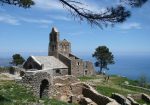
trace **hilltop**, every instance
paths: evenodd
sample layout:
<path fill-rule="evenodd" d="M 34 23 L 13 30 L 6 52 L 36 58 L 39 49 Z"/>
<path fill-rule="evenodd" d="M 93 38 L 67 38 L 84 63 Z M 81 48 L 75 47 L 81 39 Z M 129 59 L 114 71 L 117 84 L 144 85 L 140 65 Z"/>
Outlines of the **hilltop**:
<path fill-rule="evenodd" d="M 23 86 L 22 85 L 17 83 L 13 80 L 8 79 L 9 77 L 1 74 L 0 77 L 0 104 L 3 105 L 11 105 L 22 104 L 26 105 L 28 104 L 35 105 L 38 103 L 41 105 L 73 105 L 75 104 L 70 104 L 54 99 L 49 99 L 45 98 L 41 99 L 34 96 L 33 96 L 32 92 L 29 87 L 27 89 Z M 124 77 L 114 76 L 114 75 L 110 77 L 111 78 L 107 81 L 104 80 L 104 76 L 102 75 L 98 76 L 93 76 L 79 77 L 80 81 L 89 84 L 96 89 L 99 93 L 109 97 L 113 96 L 112 95 L 112 93 L 118 93 L 126 97 L 129 95 L 127 94 L 138 94 L 145 93 L 149 95 L 150 95 L 150 91 L 140 88 L 136 87 L 132 87 L 133 84 L 135 86 L 137 83 L 137 81 L 130 80 Z M 145 104 L 150 105 L 150 103 L 148 103 L 142 99 L 138 99 L 140 100 L 134 100 L 136 101 L 141 104 L 147 103 Z M 4 78 L 6 79 L 8 80 L 4 80 Z M 150 87 L 148 87 L 149 88 L 150 90 Z"/>

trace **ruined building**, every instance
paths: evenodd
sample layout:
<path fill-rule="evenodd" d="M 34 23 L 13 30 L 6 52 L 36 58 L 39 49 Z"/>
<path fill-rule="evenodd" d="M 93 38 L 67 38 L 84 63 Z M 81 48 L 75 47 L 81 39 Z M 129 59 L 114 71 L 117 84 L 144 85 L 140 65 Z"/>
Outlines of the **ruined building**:
<path fill-rule="evenodd" d="M 39 70 L 48 70 L 53 71 L 53 75 L 57 76 L 66 75 L 82 76 L 85 75 L 93 75 L 95 71 L 92 63 L 88 61 L 84 61 L 78 57 L 72 54 L 71 51 L 71 43 L 69 42 L 65 39 L 61 41 L 59 38 L 59 31 L 55 28 L 53 27 L 49 37 L 50 43 L 49 41 L 48 56 L 30 56 L 27 60 L 23 65 L 24 68 L 28 71 L 28 70 L 32 71 Z"/>

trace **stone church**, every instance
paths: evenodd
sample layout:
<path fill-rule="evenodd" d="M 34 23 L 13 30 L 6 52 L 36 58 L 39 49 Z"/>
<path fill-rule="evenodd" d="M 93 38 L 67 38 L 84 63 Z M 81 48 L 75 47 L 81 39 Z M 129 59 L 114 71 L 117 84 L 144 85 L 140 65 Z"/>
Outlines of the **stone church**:
<path fill-rule="evenodd" d="M 59 38 L 59 31 L 55 28 L 53 27 L 51 32 L 49 36 L 49 41 L 50 39 L 48 50 L 48 56 L 30 56 L 23 65 L 23 68 L 27 71 L 47 70 L 48 70 L 52 72 L 54 76 L 69 75 L 79 76 L 88 75 L 93 75 L 95 72 L 92 62 L 88 61 L 84 61 L 78 57 L 73 54 L 72 55 L 71 48 L 71 43 L 69 42 L 65 39 L 61 41 Z"/>

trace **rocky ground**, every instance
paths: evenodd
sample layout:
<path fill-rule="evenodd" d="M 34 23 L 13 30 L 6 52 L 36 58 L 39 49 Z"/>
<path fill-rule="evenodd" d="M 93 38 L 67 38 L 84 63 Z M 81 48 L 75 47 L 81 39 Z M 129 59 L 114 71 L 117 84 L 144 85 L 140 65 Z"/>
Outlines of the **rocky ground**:
<path fill-rule="evenodd" d="M 0 105 L 73 105 L 71 104 L 65 103 L 68 102 L 74 102 L 80 100 L 81 102 L 81 99 L 83 103 L 85 102 L 85 104 L 82 104 L 80 105 L 100 105 L 95 103 L 89 98 L 83 98 L 83 94 L 81 94 L 81 88 L 77 88 L 82 86 L 84 85 L 79 82 L 85 82 L 83 83 L 88 84 L 94 88 L 98 92 L 102 95 L 104 96 L 113 98 L 118 101 L 118 99 L 123 101 L 119 102 L 120 103 L 124 102 L 127 105 L 150 105 L 149 99 L 147 97 L 146 100 L 148 101 L 145 101 L 145 99 L 143 95 L 143 93 L 146 93 L 149 98 L 150 93 L 149 91 L 145 91 L 141 89 L 137 88 L 125 87 L 121 84 L 133 84 L 134 81 L 128 80 L 127 78 L 116 76 L 111 76 L 109 80 L 107 81 L 105 80 L 103 75 L 97 76 L 84 77 L 74 78 L 74 77 L 69 79 L 67 78 L 63 79 L 59 78 L 55 78 L 54 81 L 54 85 L 55 91 L 53 96 L 51 100 L 49 99 L 40 99 L 32 95 L 32 92 L 24 87 L 15 83 L 14 79 L 17 78 L 12 75 L 8 74 L 0 74 Z M 63 100 L 61 101 L 57 101 L 59 100 Z M 131 101 L 129 100 L 132 100 L 132 104 Z M 62 101 L 66 101 L 64 102 L 62 102 Z M 78 97 L 73 97 L 76 96 Z"/>

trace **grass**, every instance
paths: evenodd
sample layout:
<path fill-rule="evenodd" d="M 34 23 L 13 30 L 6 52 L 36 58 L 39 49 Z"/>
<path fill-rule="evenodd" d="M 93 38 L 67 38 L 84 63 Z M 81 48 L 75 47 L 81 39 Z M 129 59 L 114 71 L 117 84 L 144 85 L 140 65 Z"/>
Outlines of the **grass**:
<path fill-rule="evenodd" d="M 126 81 L 128 81 L 130 85 L 137 85 L 137 81 L 133 80 L 129 80 L 128 78 L 122 77 L 116 75 L 112 75 L 111 77 L 110 75 L 110 78 L 108 82 L 104 81 L 104 77 L 102 76 L 88 77 L 86 76 L 78 78 L 82 81 L 86 81 L 90 80 L 91 81 L 92 79 L 94 84 L 95 81 L 94 80 L 95 79 L 99 80 L 98 79 L 102 82 L 96 83 L 95 82 L 96 87 L 96 90 L 100 93 L 102 94 L 110 97 L 112 93 L 119 93 L 125 96 L 128 94 L 133 94 L 138 93 L 142 92 L 140 93 L 145 93 L 149 95 L 150 95 L 150 94 L 145 91 L 141 90 L 143 89 L 128 87 L 120 85 Z"/>
<path fill-rule="evenodd" d="M 14 81 L 0 81 L 0 105 L 29 105 L 29 104 L 31 105 L 35 103 L 36 103 L 36 104 L 40 102 L 40 103 L 44 103 L 44 105 L 72 105 L 74 104 L 69 104 L 64 102 L 53 99 L 40 99 L 34 96 L 33 95 L 31 91 L 20 85 L 15 83 Z"/>
<path fill-rule="evenodd" d="M 132 91 L 143 93 L 145 93 L 149 95 L 150 95 L 150 91 L 148 91 L 138 88 L 126 86 L 122 86 L 122 87 Z"/>
<path fill-rule="evenodd" d="M 12 81 L 1 80 L 0 83 L 0 105 L 25 105 L 30 104 L 30 105 L 34 104 L 41 103 L 45 105 L 76 105 L 74 104 L 70 104 L 60 101 L 53 99 L 40 99 L 34 96 L 33 95 L 31 91 L 20 85 L 15 83 L 16 82 Z M 132 94 L 142 92 L 143 94 L 143 91 L 141 89 L 129 87 L 125 87 L 121 85 L 123 83 L 128 80 L 129 84 L 133 84 L 137 82 L 135 81 L 129 80 L 129 79 L 117 76 L 111 76 L 109 81 L 108 82 L 104 81 L 104 80 L 103 76 L 93 76 L 87 77 L 89 76 L 85 76 L 83 77 L 79 77 L 80 80 L 86 82 L 88 82 L 89 81 L 94 83 L 95 81 L 96 89 L 97 91 L 102 94 L 111 97 L 112 92 L 113 93 L 117 93 L 121 94 L 125 96 L 128 94 Z M 140 103 L 146 103 L 142 100 L 136 100 Z M 150 105 L 148 102 L 147 105 Z M 147 92 L 146 94 L 148 94 Z M 100 82 L 97 82 L 98 81 Z"/>
<path fill-rule="evenodd" d="M 126 91 L 121 89 L 122 88 L 119 89 L 114 87 L 102 86 L 97 86 L 96 89 L 98 92 L 104 95 L 111 97 L 111 94 L 114 93 L 118 93 L 123 95 L 127 95 L 129 92 Z"/>
<path fill-rule="evenodd" d="M 144 105 L 142 104 L 150 105 L 150 103 L 143 101 L 145 100 L 139 99 L 141 100 L 136 100 L 139 104 Z"/>
<path fill-rule="evenodd" d="M 78 79 L 80 79 L 82 81 L 86 81 L 95 79 L 99 79 L 99 77 L 95 76 L 81 76 L 83 77 L 78 77 Z"/>

